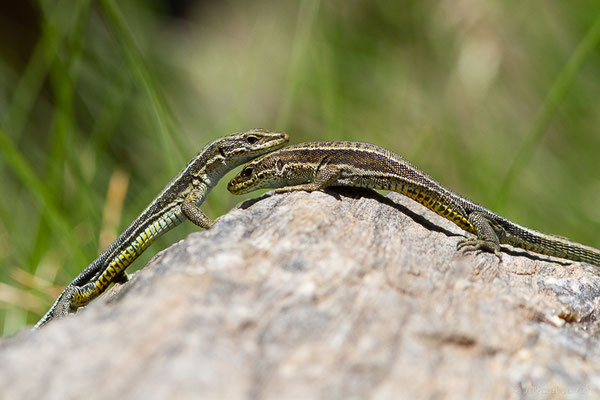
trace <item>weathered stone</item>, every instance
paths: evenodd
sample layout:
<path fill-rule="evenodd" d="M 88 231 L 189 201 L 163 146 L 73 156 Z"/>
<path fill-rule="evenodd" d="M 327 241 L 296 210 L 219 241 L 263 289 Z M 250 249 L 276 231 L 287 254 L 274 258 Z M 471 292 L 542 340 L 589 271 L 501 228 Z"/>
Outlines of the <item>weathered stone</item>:
<path fill-rule="evenodd" d="M 534 255 L 518 249 L 504 249 L 501 261 L 491 253 L 458 253 L 455 246 L 466 235 L 460 228 L 395 192 L 386 197 L 371 191 L 337 190 L 310 194 L 303 192 L 270 196 L 247 202 L 223 216 L 211 230 L 197 233 L 161 252 L 127 284 L 117 286 L 74 316 L 55 321 L 39 331 L 23 333 L 0 343 L 0 399 L 140 398 L 265 399 L 293 398 L 297 399 L 542 398 L 600 398 L 600 358 L 599 327 L 600 277 L 597 267 Z"/>

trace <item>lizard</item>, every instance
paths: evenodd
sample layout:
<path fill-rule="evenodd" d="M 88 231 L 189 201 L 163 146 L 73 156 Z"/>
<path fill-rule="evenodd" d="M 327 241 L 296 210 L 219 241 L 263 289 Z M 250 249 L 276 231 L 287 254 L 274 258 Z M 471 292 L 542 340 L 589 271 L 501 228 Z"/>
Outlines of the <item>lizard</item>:
<path fill-rule="evenodd" d="M 457 249 L 467 251 L 480 250 L 493 253 L 501 259 L 500 244 L 506 244 L 545 255 L 589 263 L 600 267 L 600 250 L 579 243 L 560 236 L 543 233 L 517 224 L 481 205 L 447 188 L 401 156 L 381 147 L 372 144 L 359 142 L 334 141 L 330 142 L 308 142 L 282 148 L 249 162 L 228 184 L 228 190 L 234 194 L 243 194 L 262 188 L 276 188 L 276 193 L 281 193 L 301 190 L 311 192 L 333 186 L 350 186 L 398 192 L 414 200 L 454 223 L 476 237 L 468 237 L 458 243 Z"/>
<path fill-rule="evenodd" d="M 209 229 L 214 223 L 199 208 L 210 191 L 227 172 L 265 153 L 281 148 L 290 139 L 286 133 L 259 129 L 254 129 L 246 131 L 233 133 L 213 140 L 191 159 L 183 169 L 166 184 L 160 192 L 115 241 L 111 244 L 91 263 L 71 281 L 47 312 L 33 328 L 38 329 L 54 318 L 60 318 L 87 304 L 102 293 L 112 283 L 126 281 L 125 269 L 160 236 L 187 220 L 204 229 Z"/>

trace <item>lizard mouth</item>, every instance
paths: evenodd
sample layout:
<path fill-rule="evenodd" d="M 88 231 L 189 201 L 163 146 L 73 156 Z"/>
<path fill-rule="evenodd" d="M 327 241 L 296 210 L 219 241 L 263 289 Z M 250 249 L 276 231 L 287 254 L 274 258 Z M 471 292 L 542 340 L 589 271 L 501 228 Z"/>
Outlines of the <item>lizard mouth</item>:
<path fill-rule="evenodd" d="M 274 142 L 278 145 L 282 146 L 288 142 L 289 141 L 289 137 L 287 133 L 283 132 L 275 132 L 279 135 L 274 139 Z"/>
<path fill-rule="evenodd" d="M 270 136 L 264 138 L 264 140 L 255 142 L 256 143 L 250 143 L 251 146 L 253 146 L 258 150 L 263 150 L 264 146 L 267 145 L 273 150 L 278 149 L 282 147 L 289 141 L 289 137 L 287 133 L 283 132 L 271 132 Z"/>
<path fill-rule="evenodd" d="M 228 183 L 227 187 L 228 191 L 233 194 L 244 194 L 252 190 L 251 186 L 252 186 L 254 180 L 246 180 L 240 179 L 237 177 L 235 177 Z"/>

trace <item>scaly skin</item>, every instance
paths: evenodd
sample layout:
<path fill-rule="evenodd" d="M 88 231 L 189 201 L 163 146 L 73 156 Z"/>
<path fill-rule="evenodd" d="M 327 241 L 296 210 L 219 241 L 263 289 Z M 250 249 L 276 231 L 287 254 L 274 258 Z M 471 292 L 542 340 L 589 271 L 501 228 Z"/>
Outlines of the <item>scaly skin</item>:
<path fill-rule="evenodd" d="M 593 264 L 600 267 L 600 250 L 557 236 L 543 233 L 521 226 L 466 198 L 443 186 L 427 174 L 400 156 L 386 149 L 368 143 L 352 142 L 310 142 L 287 147 L 265 155 L 250 162 L 228 183 L 228 189 L 231 193 L 240 194 L 263 188 L 277 188 L 276 192 L 286 192 L 300 190 L 308 191 L 321 190 L 330 186 L 351 186 L 394 191 L 404 194 L 451 221 L 477 237 L 463 240 L 458 247 L 467 250 L 480 249 L 494 253 L 500 258 L 500 244 L 506 244 L 543 254 Z"/>
<path fill-rule="evenodd" d="M 50 309 L 34 327 L 39 328 L 55 318 L 59 318 L 82 307 L 98 296 L 112 283 L 126 280 L 125 269 L 156 239 L 187 219 L 206 230 L 214 224 L 199 208 L 209 192 L 226 173 L 252 159 L 281 147 L 288 141 L 288 135 L 282 132 L 274 132 L 262 129 L 254 129 L 249 131 L 233 133 L 210 142 L 164 187 L 158 195 L 118 238 L 73 280 L 61 294 Z"/>

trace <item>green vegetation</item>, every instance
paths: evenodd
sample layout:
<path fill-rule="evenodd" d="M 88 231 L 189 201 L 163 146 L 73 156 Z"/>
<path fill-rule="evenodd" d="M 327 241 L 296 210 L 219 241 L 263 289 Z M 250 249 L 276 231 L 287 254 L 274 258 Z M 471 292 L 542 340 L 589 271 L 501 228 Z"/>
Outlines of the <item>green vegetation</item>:
<path fill-rule="evenodd" d="M 362 2 L 305 0 L 298 2 L 241 1 L 205 2 L 187 12 L 185 19 L 171 17 L 162 2 L 39 0 L 35 2 L 8 2 L 0 16 L 0 255 L 0 332 L 7 336 L 38 320 L 59 293 L 145 206 L 171 177 L 209 140 L 227 133 L 257 127 L 286 130 L 294 143 L 309 140 L 361 140 L 388 147 L 410 159 L 446 185 L 521 224 L 600 247 L 600 107 L 600 6 L 595 2 L 503 2 L 445 1 Z M 221 184 L 211 195 L 203 209 L 213 218 L 223 214 L 243 198 L 232 197 Z M 197 230 L 192 224 L 184 224 L 154 244 L 131 269 L 142 267 L 159 250 Z"/>

